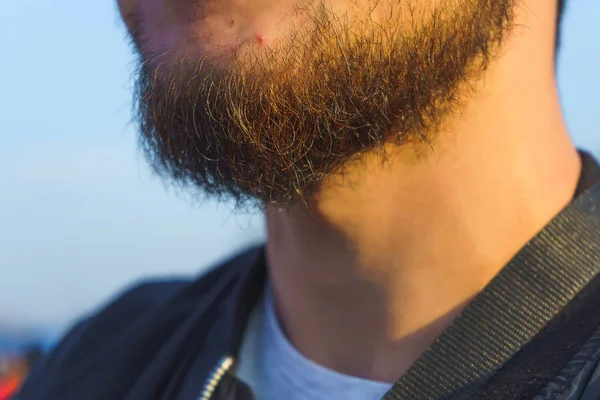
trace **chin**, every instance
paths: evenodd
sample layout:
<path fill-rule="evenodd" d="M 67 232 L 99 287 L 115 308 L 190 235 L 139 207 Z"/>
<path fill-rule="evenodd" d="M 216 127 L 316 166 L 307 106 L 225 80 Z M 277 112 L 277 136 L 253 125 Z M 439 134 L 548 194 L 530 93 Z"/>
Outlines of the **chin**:
<path fill-rule="evenodd" d="M 119 0 L 120 12 L 138 51 L 146 61 L 161 59 L 176 61 L 187 59 L 197 60 L 203 58 L 218 60 L 228 60 L 235 54 L 242 54 L 246 52 L 255 52 L 274 47 L 284 37 L 305 24 L 308 18 L 301 12 L 297 0 L 200 0 L 190 1 L 168 0 Z"/>

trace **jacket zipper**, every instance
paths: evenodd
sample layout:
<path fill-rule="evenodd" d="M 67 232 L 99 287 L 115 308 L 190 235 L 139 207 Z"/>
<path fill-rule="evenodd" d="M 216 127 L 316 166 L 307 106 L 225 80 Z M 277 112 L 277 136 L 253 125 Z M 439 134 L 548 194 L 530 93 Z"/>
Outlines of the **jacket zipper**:
<path fill-rule="evenodd" d="M 217 386 L 226 372 L 230 369 L 234 362 L 233 357 L 229 356 L 223 358 L 217 365 L 213 370 L 206 381 L 201 394 L 197 400 L 211 400 L 212 397 Z"/>

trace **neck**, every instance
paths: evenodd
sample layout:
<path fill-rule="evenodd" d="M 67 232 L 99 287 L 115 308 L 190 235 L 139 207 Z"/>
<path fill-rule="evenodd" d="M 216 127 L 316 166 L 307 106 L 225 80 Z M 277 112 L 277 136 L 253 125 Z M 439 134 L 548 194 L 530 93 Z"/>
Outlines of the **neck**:
<path fill-rule="evenodd" d="M 386 149 L 386 162 L 381 162 L 381 153 L 367 154 L 355 167 L 349 166 L 342 177 L 334 176 L 325 182 L 314 203 L 309 206 L 283 210 L 268 209 L 268 258 L 276 305 L 283 328 L 291 341 L 304 355 L 320 364 L 347 374 L 376 380 L 393 382 L 406 371 L 468 303 L 533 236 L 572 199 L 580 171 L 579 157 L 567 134 L 561 115 L 553 68 L 553 32 L 555 19 L 543 2 L 533 2 L 528 12 L 518 17 L 517 24 L 528 28 L 514 33 L 481 81 L 473 84 L 477 90 L 464 103 L 463 108 L 443 123 L 430 151 L 417 146 L 390 147 Z"/>

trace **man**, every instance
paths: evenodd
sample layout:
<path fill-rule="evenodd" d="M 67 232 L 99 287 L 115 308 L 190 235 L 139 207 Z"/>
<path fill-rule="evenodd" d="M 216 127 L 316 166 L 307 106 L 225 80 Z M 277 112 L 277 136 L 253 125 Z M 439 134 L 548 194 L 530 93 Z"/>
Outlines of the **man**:
<path fill-rule="evenodd" d="M 263 207 L 268 223 L 267 246 L 241 254 L 193 282 L 152 282 L 133 289 L 76 326 L 32 374 L 17 399 L 190 399 L 212 400 L 485 399 L 588 400 L 600 398 L 600 208 L 600 170 L 591 157 L 574 149 L 561 115 L 554 65 L 562 0 L 121 0 L 119 5 L 140 60 L 137 111 L 142 146 L 156 171 L 185 187 Z"/>

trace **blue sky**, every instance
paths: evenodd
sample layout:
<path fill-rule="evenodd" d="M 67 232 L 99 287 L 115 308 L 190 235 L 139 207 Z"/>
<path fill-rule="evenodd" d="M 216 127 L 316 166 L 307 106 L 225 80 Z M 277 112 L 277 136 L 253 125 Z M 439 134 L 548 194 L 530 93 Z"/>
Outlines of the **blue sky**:
<path fill-rule="evenodd" d="M 60 327 L 131 281 L 145 275 L 193 274 L 235 249 L 261 239 L 264 234 L 260 214 L 233 214 L 231 205 L 218 205 L 211 201 L 195 205 L 185 195 L 177 194 L 151 175 L 137 150 L 135 133 L 130 123 L 130 92 L 132 60 L 113 0 L 99 1 L 63 0 L 18 0 L 4 3 L 0 11 L 0 35 L 3 39 L 0 65 L 0 231 L 0 324 L 19 325 L 39 324 Z M 597 118 L 599 110 L 600 72 L 600 3 L 596 0 L 569 0 L 571 6 L 566 20 L 564 42 L 559 71 L 560 84 L 567 121 L 577 144 L 600 154 Z"/>

